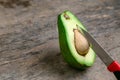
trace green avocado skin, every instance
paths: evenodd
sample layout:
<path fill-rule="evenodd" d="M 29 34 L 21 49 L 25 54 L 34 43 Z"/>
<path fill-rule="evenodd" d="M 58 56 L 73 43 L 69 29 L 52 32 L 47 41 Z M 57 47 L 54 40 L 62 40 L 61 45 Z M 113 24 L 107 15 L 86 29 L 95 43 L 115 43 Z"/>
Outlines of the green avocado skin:
<path fill-rule="evenodd" d="M 73 15 L 70 11 L 65 11 L 59 15 L 58 16 L 58 23 L 57 21 L 58 27 L 59 41 L 60 49 L 63 56 L 66 62 L 71 66 L 75 68 L 83 70 L 84 69 L 93 65 L 94 61 L 96 56 L 93 50 L 92 49 L 91 47 L 91 49 L 92 51 L 89 51 L 89 55 L 88 53 L 87 57 L 82 56 L 78 54 L 77 53 L 75 50 L 76 49 L 71 49 L 72 47 L 75 48 L 72 46 L 71 48 L 72 42 L 70 42 L 70 37 L 74 37 L 75 36 L 71 36 L 68 38 L 70 32 L 69 31 L 71 30 L 68 30 L 68 27 L 72 27 L 70 26 L 65 25 L 68 24 L 72 25 L 70 24 L 74 25 L 76 24 L 78 25 L 82 28 L 87 31 L 86 29 L 82 24 L 77 18 L 77 17 Z M 63 15 L 64 13 L 69 15 L 70 19 L 72 18 L 73 21 L 73 23 L 70 22 L 66 23 L 67 20 L 63 20 Z M 70 16 L 72 15 L 72 17 Z M 90 54 L 90 58 L 89 56 Z"/>

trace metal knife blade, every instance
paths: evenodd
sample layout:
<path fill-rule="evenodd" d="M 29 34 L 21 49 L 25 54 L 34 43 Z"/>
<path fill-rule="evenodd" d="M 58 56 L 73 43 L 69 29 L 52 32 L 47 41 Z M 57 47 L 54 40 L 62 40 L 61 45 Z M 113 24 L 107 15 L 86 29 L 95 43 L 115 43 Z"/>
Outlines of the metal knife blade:
<path fill-rule="evenodd" d="M 118 80 L 120 80 L 120 64 L 116 61 L 115 61 L 109 56 L 107 51 L 105 51 L 93 37 L 86 31 L 82 29 L 82 30 L 84 33 L 88 41 L 91 42 L 92 46 L 93 44 L 93 49 L 100 58 L 104 63 L 107 67 L 107 68 L 111 73 L 112 71 L 117 79 Z"/>
<path fill-rule="evenodd" d="M 108 54 L 108 52 L 103 49 L 97 41 L 97 40 L 94 39 L 90 34 L 91 33 L 86 32 L 88 31 L 82 30 L 84 33 L 88 41 L 93 45 L 93 49 L 99 57 L 104 63 L 107 67 L 108 66 L 114 61 Z"/>

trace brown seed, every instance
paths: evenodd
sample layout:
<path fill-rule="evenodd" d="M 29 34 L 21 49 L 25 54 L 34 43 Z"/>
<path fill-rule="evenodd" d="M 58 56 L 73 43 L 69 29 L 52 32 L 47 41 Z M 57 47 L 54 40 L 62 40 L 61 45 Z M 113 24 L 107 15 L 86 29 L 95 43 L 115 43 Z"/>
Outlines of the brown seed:
<path fill-rule="evenodd" d="M 73 32 L 74 30 L 74 41 L 76 50 L 80 55 L 84 55 L 88 53 L 89 48 L 89 44 L 87 40 L 83 35 L 78 29 L 74 29 Z"/>

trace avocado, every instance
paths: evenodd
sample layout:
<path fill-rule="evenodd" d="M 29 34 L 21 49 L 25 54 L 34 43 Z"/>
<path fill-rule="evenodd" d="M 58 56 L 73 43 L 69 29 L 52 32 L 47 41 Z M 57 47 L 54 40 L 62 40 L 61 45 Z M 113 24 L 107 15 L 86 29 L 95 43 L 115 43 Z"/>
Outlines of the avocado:
<path fill-rule="evenodd" d="M 58 19 L 57 22 L 58 26 L 59 42 L 61 52 L 66 62 L 71 66 L 78 69 L 86 69 L 88 67 L 92 66 L 95 60 L 96 55 L 92 48 L 92 44 L 88 42 L 89 43 L 85 42 L 86 37 L 85 39 L 84 34 L 82 30 L 82 29 L 86 31 L 87 31 L 87 30 L 75 15 L 69 11 L 64 11 L 64 12 L 58 15 Z M 84 42 L 86 43 L 87 47 L 85 48 L 83 47 Z M 84 37 L 84 39 L 82 39 L 80 38 Z M 82 37 L 80 37 L 81 35 Z M 79 48 L 80 47 L 82 48 Z"/>

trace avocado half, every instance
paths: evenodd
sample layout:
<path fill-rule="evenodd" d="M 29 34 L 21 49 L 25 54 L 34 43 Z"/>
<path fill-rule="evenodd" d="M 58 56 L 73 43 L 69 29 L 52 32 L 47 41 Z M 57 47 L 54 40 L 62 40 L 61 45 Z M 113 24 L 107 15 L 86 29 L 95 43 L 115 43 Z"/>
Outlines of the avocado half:
<path fill-rule="evenodd" d="M 78 29 L 82 32 L 83 36 L 84 34 L 81 29 L 82 27 L 82 29 L 87 31 L 87 30 L 83 25 L 78 19 L 77 17 L 73 15 L 70 11 L 65 11 L 59 15 L 58 18 L 58 23 L 57 21 L 58 25 L 59 43 L 61 52 L 65 60 L 70 66 L 80 69 L 85 69 L 87 67 L 92 66 L 95 60 L 96 55 L 92 48 L 92 47 L 91 45 L 86 55 L 83 56 L 83 55 L 78 54 L 78 53 L 75 48 L 74 41 L 74 34 L 73 29 L 80 28 Z"/>

